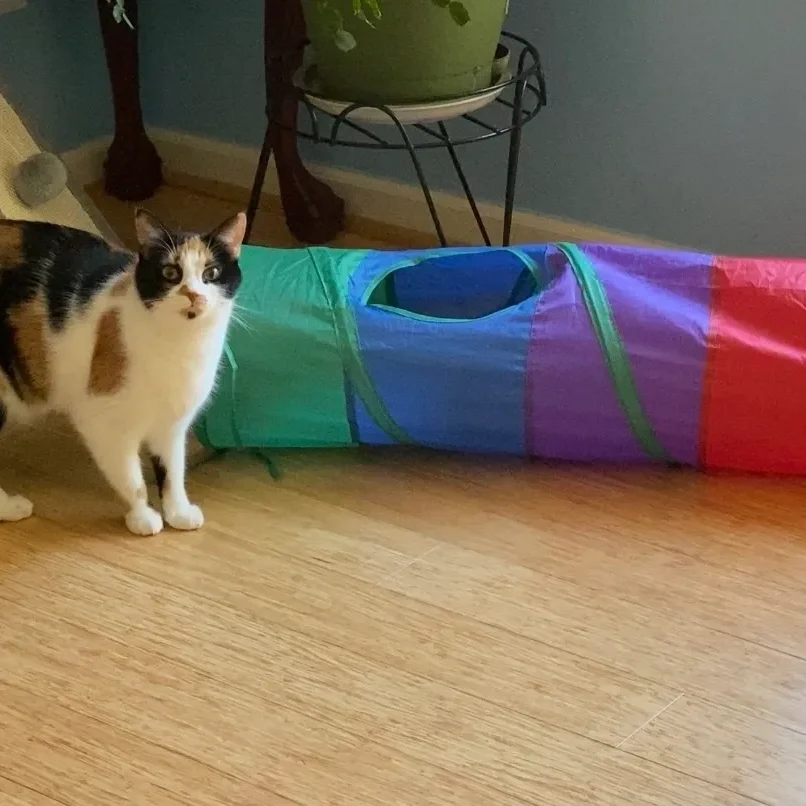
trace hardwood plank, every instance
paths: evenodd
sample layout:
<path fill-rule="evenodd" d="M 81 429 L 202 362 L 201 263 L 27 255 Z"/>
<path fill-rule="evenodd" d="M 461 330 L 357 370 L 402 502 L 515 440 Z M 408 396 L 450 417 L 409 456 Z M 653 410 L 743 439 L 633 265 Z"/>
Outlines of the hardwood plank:
<path fill-rule="evenodd" d="M 806 802 L 806 735 L 731 711 L 690 696 L 683 696 L 672 706 L 622 745 L 625 750 L 638 756 L 693 775 L 773 806 L 789 806 Z"/>
<path fill-rule="evenodd" d="M 748 800 L 665 768 L 628 759 L 623 753 L 493 706 L 440 685 L 419 680 L 391 668 L 374 667 L 321 647 L 317 656 L 300 647 L 284 679 L 264 669 L 264 697 L 217 681 L 153 653 L 142 652 L 58 620 L 8 601 L 4 611 L 16 627 L 4 629 L 4 641 L 17 660 L 13 667 L 2 669 L 3 683 L 23 687 L 39 699 L 71 704 L 79 712 L 145 740 L 153 736 L 164 748 L 186 755 L 222 773 L 305 803 L 306 784 L 295 773 L 300 756 L 341 762 L 364 744 L 355 734 L 386 747 L 399 758 L 410 757 L 429 765 L 438 752 L 438 767 L 461 778 L 537 805 L 547 796 L 556 804 L 577 804 L 583 794 L 594 794 L 601 804 L 621 804 L 624 788 L 658 803 L 749 804 Z M 303 678 L 292 692 L 288 677 Z M 91 665 L 90 677 L 79 680 L 81 670 Z M 202 725 L 186 715 L 204 713 Z M 295 705 L 294 709 L 282 707 L 280 700 Z M 337 720 L 345 730 L 330 727 Z M 304 699 L 295 701 L 294 690 Z"/>
<path fill-rule="evenodd" d="M 218 469 L 213 470 L 210 462 L 195 469 L 189 483 L 199 500 L 203 500 L 213 527 L 222 532 L 250 542 L 264 542 L 267 534 L 271 534 L 271 550 L 308 561 L 320 566 L 369 580 L 376 580 L 395 573 L 434 548 L 437 542 L 409 529 L 400 529 L 344 507 L 323 502 L 272 481 L 256 470 L 253 463 L 234 457 L 225 463 L 234 470 L 226 486 L 219 484 Z"/>
<path fill-rule="evenodd" d="M 216 596 L 201 579 L 192 591 L 172 587 L 170 596 L 165 596 L 165 581 L 155 581 L 88 558 L 64 556 L 31 557 L 31 550 L 0 543 L 1 597 L 37 610 L 55 609 L 111 638 L 125 635 L 127 644 L 192 666 L 230 685 L 243 686 L 263 696 L 274 674 L 285 701 L 298 703 L 303 710 L 315 707 L 304 699 L 322 686 L 301 672 L 319 665 L 301 661 L 331 656 L 344 673 L 351 667 L 370 677 L 386 667 L 434 682 L 562 728 L 613 744 L 634 730 L 675 697 L 677 692 L 585 661 L 559 650 L 432 609 L 407 602 L 391 593 L 353 583 L 347 587 L 336 575 L 319 573 L 300 564 L 269 557 L 270 567 L 253 576 L 240 572 L 241 597 L 226 596 L 227 604 L 198 595 Z M 289 607 L 286 593 L 292 586 L 315 591 L 302 606 Z M 153 568 L 183 567 L 160 553 L 148 565 Z M 123 599 L 112 612 L 102 606 L 114 595 Z M 47 590 L 35 587 L 42 578 L 49 579 Z M 147 563 L 137 562 L 137 569 L 148 574 Z M 163 637 L 165 624 L 171 625 L 170 635 Z M 114 552 L 103 552 L 114 562 Z"/>
<path fill-rule="evenodd" d="M 66 806 L 107 806 L 124 803 L 147 804 L 151 806 L 253 806 L 258 803 L 268 806 L 290 806 L 292 802 L 268 791 L 220 774 L 180 753 L 173 753 L 149 741 L 143 741 L 42 698 L 34 697 L 26 690 L 0 683 L 0 733 L 3 737 L 3 775 L 21 787 L 31 789 Z M 33 806 L 38 803 L 33 798 L 20 801 L 27 806 Z"/>
<path fill-rule="evenodd" d="M 758 576 L 776 585 L 802 590 L 806 582 L 806 542 L 798 537 L 805 499 L 803 480 L 705 476 L 696 473 L 643 470 L 527 465 L 503 458 L 461 457 L 396 449 L 392 451 L 326 451 L 276 452 L 277 459 L 290 470 L 280 484 L 267 481 L 258 462 L 236 458 L 199 467 L 199 480 L 232 492 L 234 481 L 252 486 L 247 494 L 260 498 L 263 505 L 279 490 L 315 493 L 314 500 L 331 503 L 337 499 L 343 511 L 360 507 L 359 515 L 379 519 L 387 532 L 398 526 L 412 536 L 425 530 L 481 547 L 486 532 L 478 533 L 478 523 L 492 534 L 483 550 L 513 558 L 512 552 L 539 551 L 544 542 L 524 539 L 517 529 L 539 527 L 544 540 L 547 536 L 560 545 L 591 541 L 601 549 L 617 555 L 625 544 L 648 543 L 706 561 L 709 567 L 741 571 L 740 582 L 746 576 Z M 3 449 L 35 471 L 48 462 L 55 449 L 35 431 L 2 440 Z M 75 470 L 88 471 L 101 493 L 112 503 L 111 494 L 94 472 L 87 455 L 71 435 L 58 434 L 58 450 L 77 454 L 61 467 L 49 467 L 67 481 L 75 481 Z M 408 508 L 400 490 L 401 483 L 415 495 L 427 489 L 429 496 Z M 475 515 L 478 504 L 483 501 L 484 520 Z M 620 530 L 611 529 L 609 522 L 620 524 Z M 601 522 L 599 532 L 590 528 Z M 512 540 L 505 540 L 514 527 Z"/>
<path fill-rule="evenodd" d="M 788 657 L 766 652 L 750 652 L 744 642 L 729 640 L 726 636 L 696 627 L 677 617 L 671 620 L 650 614 L 644 609 L 604 597 L 604 608 L 596 604 L 601 597 L 592 597 L 577 586 L 568 586 L 540 575 L 531 576 L 523 569 L 505 564 L 490 564 L 489 557 L 471 554 L 466 556 L 471 568 L 476 564 L 483 574 L 494 568 L 501 579 L 500 587 L 514 589 L 515 609 L 523 607 L 520 597 L 530 601 L 532 586 L 545 590 L 547 585 L 555 591 L 553 597 L 542 597 L 542 615 L 549 623 L 554 622 L 554 630 L 525 633 L 561 649 L 569 649 L 591 660 L 630 674 L 638 673 L 661 684 L 673 679 L 674 684 L 769 717 L 782 724 L 798 726 L 802 719 L 798 697 L 792 694 L 802 689 L 792 682 L 803 679 L 803 665 Z M 424 585 L 427 595 L 415 597 L 440 607 L 446 602 L 432 598 L 437 592 L 445 596 L 456 587 L 467 593 L 477 589 L 473 577 L 450 581 L 452 575 L 439 572 L 435 580 Z M 494 625 L 522 632 L 517 619 L 511 624 L 513 606 L 508 606 Z M 241 547 L 242 565 L 253 564 L 260 555 L 260 548 L 247 549 Z M 624 636 L 619 642 L 625 641 L 629 633 L 630 642 L 619 655 L 609 635 Z M 284 602 L 291 607 L 301 607 L 298 585 Z M 116 520 L 114 529 L 97 524 L 93 527 L 99 535 L 120 532 L 120 524 Z M 192 571 L 188 585 L 196 584 L 200 574 L 210 575 L 209 567 Z M 224 463 L 207 466 L 221 477 L 221 487 L 226 477 Z M 319 498 L 328 498 L 333 492 L 329 483 L 316 490 Z M 49 495 L 59 497 L 51 482 L 39 480 L 37 484 L 50 490 Z M 193 545 L 204 537 L 183 537 L 182 547 Z M 148 573 L 157 574 L 165 570 L 164 563 L 153 563 Z M 601 625 L 598 642 L 589 628 L 591 623 Z M 87 507 L 98 507 L 91 493 L 85 493 Z M 525 588 L 519 588 L 517 582 L 525 573 L 530 581 Z M 386 483 L 379 472 L 374 487 L 381 490 Z M 181 551 L 168 535 L 167 551 Z M 721 646 L 723 657 L 713 658 L 712 646 Z M 747 668 L 748 674 L 736 679 L 734 668 Z M 188 560 L 175 555 L 170 562 L 180 565 Z M 495 616 L 501 610 L 500 606 L 486 609 Z M 355 500 L 340 494 L 340 504 Z M 769 681 L 763 688 L 753 682 L 761 679 Z M 75 499 L 80 490 L 70 489 L 70 498 Z M 215 579 L 209 580 L 211 590 L 217 587 Z M 430 511 L 430 498 L 422 509 Z M 226 563 L 226 557 L 220 556 L 216 562 Z M 589 636 L 586 642 L 580 641 L 580 635 Z M 488 612 L 480 620 L 491 620 Z M 133 560 L 137 555 L 130 553 L 126 556 Z M 457 607 L 448 603 L 448 610 Z"/>
<path fill-rule="evenodd" d="M 166 226 L 197 231 L 211 229 L 227 217 L 245 209 L 248 199 L 247 193 L 218 195 L 216 185 L 205 186 L 205 192 L 183 186 L 175 181 L 161 187 L 146 205 Z M 435 238 L 393 227 L 378 225 L 368 227 L 366 219 L 354 219 L 348 222 L 348 229 L 328 245 L 338 248 L 389 248 L 393 246 L 401 247 L 409 245 L 435 246 Z M 276 200 L 264 196 L 265 202 L 256 214 L 251 242 L 256 245 L 293 248 L 298 248 L 302 245 L 289 233 Z M 128 248 L 136 249 L 133 225 L 134 205 L 104 196 L 101 184 L 87 186 L 87 193 Z"/>
<path fill-rule="evenodd" d="M 358 484 L 369 468 L 380 475 L 381 486 L 368 488 L 368 506 L 386 507 L 387 493 L 383 486 L 398 483 L 401 475 L 408 486 L 417 486 L 418 479 L 428 484 L 450 483 L 483 500 L 488 509 L 511 518 L 520 511 L 529 525 L 537 522 L 570 538 L 598 523 L 610 534 L 617 523 L 620 536 L 638 540 L 694 557 L 712 559 L 712 563 L 801 589 L 806 585 L 800 571 L 806 563 L 806 543 L 798 537 L 804 506 L 806 481 L 798 478 L 772 478 L 734 475 L 715 476 L 689 471 L 671 471 L 662 469 L 527 463 L 502 457 L 472 457 L 397 449 L 349 454 L 335 452 L 277 453 L 278 459 L 295 471 L 286 478 L 289 485 L 321 484 L 327 479 Z M 748 560 L 740 564 L 720 561 L 720 551 L 742 548 Z M 389 509 L 386 514 L 389 519 L 415 513 Z M 787 569 L 788 561 L 795 560 L 795 570 Z"/>
<path fill-rule="evenodd" d="M 354 215 L 348 209 L 345 224 L 346 233 L 336 238 L 336 244 L 346 238 L 359 239 L 358 244 L 373 242 L 381 246 L 391 246 L 397 248 L 433 248 L 437 242 L 434 232 L 424 232 Z M 226 183 L 192 176 L 178 171 L 168 170 L 166 174 L 166 180 L 169 185 L 189 192 L 195 196 L 202 196 L 209 200 L 210 206 L 216 207 L 220 199 L 232 201 L 244 206 L 247 197 L 243 189 Z M 264 193 L 261 199 L 260 212 L 275 222 L 282 220 L 283 214 L 279 196 Z M 276 232 L 277 226 L 274 222 L 271 232 L 260 233 L 263 237 L 254 241 L 273 245 L 278 236 Z M 287 236 L 283 236 L 283 244 Z"/>
<path fill-rule="evenodd" d="M 18 784 L 0 775 L 0 802 L 5 806 L 59 806 L 60 802 L 56 801 L 33 790 Z"/>
<path fill-rule="evenodd" d="M 650 680 L 671 681 L 681 689 L 785 726 L 806 729 L 806 661 L 668 615 L 483 555 L 444 545 L 381 584 L 385 587 L 430 604 L 560 647 L 586 658 Z"/>
<path fill-rule="evenodd" d="M 19 800 L 2 800 L 3 806 L 103 806 L 126 803 L 166 806 L 329 806 L 354 804 L 358 806 L 461 806 L 468 803 L 499 803 L 503 806 L 519 806 L 522 802 L 485 787 L 468 783 L 428 763 L 418 763 L 394 756 L 382 747 L 366 745 L 333 758 L 320 754 L 306 755 L 289 746 L 289 762 L 284 778 L 300 799 L 291 800 L 238 779 L 225 776 L 184 756 L 132 737 L 100 722 L 38 698 L 33 701 L 27 692 L 0 684 L 0 728 L 12 751 L 4 753 L 4 773 L 48 791 L 54 799 L 36 795 L 21 785 L 0 777 L 0 796 L 8 793 Z"/>
<path fill-rule="evenodd" d="M 214 528 L 264 544 L 270 533 L 273 547 L 295 554 L 295 545 L 302 540 L 317 546 L 318 556 L 308 558 L 325 567 L 353 565 L 352 573 L 367 579 L 379 578 L 395 572 L 433 547 L 435 543 L 409 530 L 395 529 L 347 509 L 319 503 L 315 498 L 301 495 L 273 482 L 260 461 L 233 457 L 225 462 L 239 468 L 225 485 L 213 485 L 213 489 L 196 485 L 195 479 L 211 477 L 206 465 L 191 472 L 191 487 L 203 505 L 208 497 L 216 497 L 216 508 L 207 512 Z M 82 529 L 89 523 L 109 534 L 124 534 L 121 523 L 121 508 L 85 450 L 71 431 L 55 431 L 44 434 L 29 432 L 6 448 L 16 459 L 15 466 L 0 469 L 3 483 L 7 489 L 24 491 L 34 501 L 37 514 L 60 522 L 67 527 Z M 248 479 L 256 475 L 256 488 L 261 499 L 258 506 L 237 496 L 237 479 L 247 480 L 244 495 L 252 494 Z M 49 459 L 56 452 L 69 460 L 53 466 Z M 321 539 L 310 541 L 318 530 Z M 347 552 L 356 550 L 358 554 L 348 557 Z M 42 468 L 48 468 L 48 475 L 43 475 Z"/>
<path fill-rule="evenodd" d="M 304 775 L 311 792 L 326 792 L 328 806 L 351 806 L 356 803 L 374 806 L 467 806 L 471 804 L 494 804 L 498 806 L 524 806 L 525 802 L 493 788 L 460 778 L 432 764 L 424 763 L 369 741 L 348 758 L 337 772 L 314 759 L 306 762 Z"/>
<path fill-rule="evenodd" d="M 74 713 L 37 696 L 35 702 L 43 704 L 33 709 L 27 706 L 26 692 L 0 684 L 3 703 L 19 703 L 20 713 L 5 718 L 0 704 L 0 727 L 9 738 L 18 737 L 25 747 L 25 736 L 43 750 L 32 758 L 10 754 L 4 770 L 57 791 L 63 802 L 78 806 L 130 802 L 162 806 L 173 804 L 252 806 L 256 804 L 352 804 L 372 806 L 434 804 L 498 803 L 514 806 L 523 802 L 481 786 L 466 782 L 428 763 L 419 763 L 397 757 L 382 747 L 362 745 L 354 753 L 342 752 L 335 763 L 327 753 L 305 753 L 290 733 L 280 745 L 289 758 L 285 778 L 289 789 L 295 791 L 298 799 L 291 801 L 238 779 L 224 776 L 188 758 L 184 751 L 178 755 L 157 746 L 144 745 L 96 717 L 110 715 L 102 706 L 115 696 L 124 697 L 127 689 L 114 683 L 95 690 L 86 686 L 76 699 L 62 689 L 62 681 L 78 689 L 82 675 L 81 666 L 72 668 L 69 659 L 79 652 L 104 650 L 116 645 L 73 630 L 69 637 L 79 636 L 79 644 L 67 653 L 68 661 L 60 676 L 54 677 L 58 656 L 51 665 L 37 666 L 37 673 L 45 671 L 44 680 L 35 679 L 37 686 L 55 685 L 59 698 L 94 708 L 96 718 Z M 143 760 L 144 770 L 115 769 L 111 783 L 106 777 L 106 756 Z M 113 783 L 124 774 L 129 800 L 112 790 Z M 33 735 L 36 718 L 45 726 L 44 733 Z M 51 740 L 59 749 L 54 760 L 49 750 Z M 213 732 L 208 742 L 215 748 L 220 738 Z M 152 779 L 167 792 L 152 791 Z M 23 800 L 24 806 L 40 806 L 38 801 Z M 59 734 L 77 737 L 58 743 Z M 54 802 L 42 799 L 41 806 L 49 806 Z M 31 676 L 31 667 L 18 674 Z M 36 769 L 44 758 L 45 768 Z M 115 657 L 123 651 L 118 644 Z M 5 791 L 0 778 L 0 794 Z M 20 721 L 29 729 L 25 734 Z M 50 763 L 57 765 L 51 772 Z"/>
<path fill-rule="evenodd" d="M 595 596 L 582 588 L 470 552 L 435 568 L 426 563 L 435 555 L 429 555 L 413 569 L 404 572 L 386 587 L 417 599 L 572 652 L 598 664 L 663 684 L 679 687 L 785 725 L 799 726 L 802 722 L 805 664 L 789 656 L 753 647 L 740 640 L 606 596 Z M 330 607 L 334 600 L 332 592 L 308 575 L 301 566 L 272 581 L 276 590 L 263 590 L 255 597 L 245 597 L 237 588 L 262 556 L 263 545 L 231 542 L 226 546 L 201 534 L 177 541 L 169 534 L 157 538 L 165 555 L 158 559 L 129 551 L 114 559 L 159 580 L 206 592 L 248 612 L 261 612 L 267 595 L 289 608 L 306 614 L 311 607 Z M 197 556 L 200 546 L 214 555 L 215 562 Z M 92 551 L 103 552 L 107 543 L 95 539 Z M 264 582 L 256 572 L 251 586 L 257 591 Z M 222 584 L 217 574 L 225 574 L 236 590 Z M 412 570 L 425 577 L 412 586 Z M 125 547 L 140 543 L 122 538 Z"/>
<path fill-rule="evenodd" d="M 605 482 L 593 480 L 591 471 L 581 471 L 563 499 L 551 483 L 552 470 L 533 469 L 529 477 L 520 471 L 504 472 L 492 488 L 443 471 L 443 462 L 437 459 L 412 466 L 383 454 L 374 460 L 353 461 L 349 456 L 323 458 L 321 454 L 313 459 L 313 470 L 301 470 L 288 484 L 298 489 L 314 484 L 322 497 L 333 503 L 343 501 L 368 513 L 381 513 L 392 525 L 488 555 L 631 602 L 806 659 L 806 599 L 776 583 L 714 564 L 647 542 L 644 537 L 651 510 L 642 513 L 640 502 L 620 514 L 600 496 L 583 506 L 579 492 Z M 706 535 L 716 528 L 702 513 L 699 528 L 688 533 Z M 214 483 L 220 485 L 224 468 L 219 465 Z M 806 497 L 799 504 L 801 516 L 806 518 Z M 400 485 L 405 483 L 410 496 L 400 496 Z M 211 468 L 200 470 L 199 479 L 215 471 Z M 608 525 L 618 520 L 621 528 L 614 530 Z M 255 487 L 258 482 L 253 477 L 247 483 Z M 232 476 L 238 478 L 238 467 L 232 469 Z M 410 507 L 412 497 L 419 505 Z"/>
<path fill-rule="evenodd" d="M 806 590 L 806 542 L 803 538 L 801 530 L 790 522 L 794 515 L 800 512 L 801 503 L 796 504 L 776 498 L 775 506 L 788 507 L 786 517 L 780 519 L 777 524 L 773 523 L 774 515 L 769 516 L 770 526 L 762 531 L 752 523 L 735 527 L 730 540 L 714 540 L 699 554 L 703 560 L 715 566 L 732 568 L 750 576 L 759 577 L 785 589 L 792 589 L 792 595 L 802 598 Z M 802 489 L 798 495 L 802 502 L 803 496 Z"/>
<path fill-rule="evenodd" d="M 336 764 L 363 743 L 362 739 L 327 726 L 316 719 L 278 705 L 249 692 L 225 686 L 189 668 L 163 660 L 160 656 L 135 650 L 62 621 L 57 628 L 49 617 L 31 612 L 21 619 L 19 608 L 15 610 L 15 628 L 5 625 L 3 639 L 16 662 L 1 669 L 3 687 L 21 689 L 38 701 L 50 701 L 104 724 L 111 733 L 127 732 L 143 742 L 154 741 L 164 748 L 213 770 L 221 776 L 247 782 L 253 791 L 282 792 L 305 803 L 305 784 L 295 772 L 302 760 L 310 757 Z"/>

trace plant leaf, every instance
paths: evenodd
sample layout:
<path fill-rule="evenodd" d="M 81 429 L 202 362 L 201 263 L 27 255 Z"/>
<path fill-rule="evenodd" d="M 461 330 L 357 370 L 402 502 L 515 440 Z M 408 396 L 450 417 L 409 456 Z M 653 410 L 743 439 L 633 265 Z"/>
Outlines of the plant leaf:
<path fill-rule="evenodd" d="M 124 5 L 124 0 L 107 0 L 107 3 L 112 6 L 112 16 L 114 21 L 119 24 L 123 20 L 133 31 L 134 27 L 126 12 Z"/>
<path fill-rule="evenodd" d="M 458 0 L 451 0 L 448 4 L 448 9 L 451 16 L 458 25 L 463 26 L 467 24 L 470 20 L 470 16 L 464 4 Z"/>
<path fill-rule="evenodd" d="M 348 52 L 354 49 L 357 44 L 355 38 L 349 32 L 342 28 L 341 28 L 334 33 L 334 40 L 337 48 L 343 52 Z"/>
<path fill-rule="evenodd" d="M 432 3 L 437 6 L 441 8 L 445 8 L 449 6 L 450 0 L 432 0 Z"/>
<path fill-rule="evenodd" d="M 362 9 L 355 13 L 356 18 L 366 24 L 370 27 L 374 29 L 375 27 L 370 19 L 366 15 Z"/>
<path fill-rule="evenodd" d="M 378 0 L 363 0 L 364 3 L 370 11 L 372 15 L 376 20 L 380 20 L 382 16 L 381 9 Z"/>

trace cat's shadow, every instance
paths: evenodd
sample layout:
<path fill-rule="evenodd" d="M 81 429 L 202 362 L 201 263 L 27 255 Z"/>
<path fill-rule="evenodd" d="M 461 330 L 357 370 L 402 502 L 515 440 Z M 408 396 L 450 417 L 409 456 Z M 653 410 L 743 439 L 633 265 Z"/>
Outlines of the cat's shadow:
<path fill-rule="evenodd" d="M 522 461 L 500 456 L 473 457 L 404 447 L 342 451 L 274 452 L 274 457 L 283 470 L 283 487 L 308 495 L 315 489 L 325 500 L 360 510 L 362 506 L 400 527 L 433 532 L 446 522 L 453 532 L 464 527 L 489 531 L 497 519 L 505 533 L 507 521 L 517 524 L 511 540 L 529 541 L 527 531 L 533 530 L 538 541 L 545 532 L 577 542 L 586 536 L 626 547 L 628 536 L 693 555 L 707 552 L 712 542 L 741 545 L 749 557 L 753 551 L 801 554 L 806 568 L 806 478 L 732 473 L 720 474 L 652 466 L 622 466 Z M 211 484 L 226 489 L 227 458 L 211 464 Z"/>
<path fill-rule="evenodd" d="M 472 457 L 406 448 L 279 451 L 272 455 L 283 469 L 281 488 L 355 509 L 365 502 L 375 513 L 388 506 L 390 523 L 435 532 L 452 508 L 469 518 L 490 513 L 535 530 L 562 533 L 626 533 L 690 553 L 695 542 L 702 548 L 710 540 L 789 551 L 806 554 L 806 479 L 733 474 L 709 475 L 690 470 L 578 465 L 520 461 L 504 457 Z M 15 540 L 14 535 L 31 536 L 31 547 L 38 551 L 60 551 L 80 540 L 136 544 L 144 539 L 130 534 L 124 526 L 122 507 L 70 425 L 57 421 L 4 435 L 0 443 L 0 485 L 11 492 L 21 492 L 35 503 L 35 518 L 20 524 L 0 524 L 0 544 Z M 251 485 L 255 498 L 275 496 L 276 484 L 258 461 L 235 455 L 204 464 L 200 482 L 226 493 L 228 481 L 251 471 L 244 463 L 249 462 L 264 483 Z M 408 510 L 402 503 L 413 495 L 418 502 Z"/>
<path fill-rule="evenodd" d="M 35 537 L 34 546 L 39 551 L 57 550 L 68 546 L 78 538 L 85 540 L 142 540 L 127 531 L 123 519 L 123 507 L 108 485 L 78 436 L 67 422 L 54 418 L 34 428 L 16 428 L 3 435 L 0 446 L 0 486 L 11 493 L 20 493 L 34 503 L 34 518 L 15 524 L 0 524 L 0 540 L 7 543 L 14 535 Z M 154 479 L 148 474 L 149 484 Z"/>

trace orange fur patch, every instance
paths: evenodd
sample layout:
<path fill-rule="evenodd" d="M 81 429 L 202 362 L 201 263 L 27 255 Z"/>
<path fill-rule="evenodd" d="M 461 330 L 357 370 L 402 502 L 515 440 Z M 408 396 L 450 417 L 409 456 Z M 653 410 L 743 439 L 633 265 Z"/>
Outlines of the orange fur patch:
<path fill-rule="evenodd" d="M 0 270 L 16 267 L 23 262 L 23 243 L 22 228 L 18 223 L 2 220 L 0 220 Z"/>
<path fill-rule="evenodd" d="M 181 265 L 185 260 L 189 263 L 196 263 L 203 266 L 212 256 L 210 250 L 198 236 L 193 236 L 179 246 L 175 253 L 175 259 Z"/>
<path fill-rule="evenodd" d="M 91 362 L 88 384 L 88 393 L 98 396 L 111 395 L 118 391 L 124 385 L 128 364 L 128 360 L 123 341 L 119 309 L 110 309 L 101 316 L 98 325 L 95 345 Z"/>
<path fill-rule="evenodd" d="M 8 319 L 13 329 L 20 367 L 20 388 L 23 400 L 30 403 L 46 401 L 50 394 L 50 379 L 48 349 L 46 338 L 48 318 L 44 296 L 40 293 L 28 301 L 8 310 Z"/>

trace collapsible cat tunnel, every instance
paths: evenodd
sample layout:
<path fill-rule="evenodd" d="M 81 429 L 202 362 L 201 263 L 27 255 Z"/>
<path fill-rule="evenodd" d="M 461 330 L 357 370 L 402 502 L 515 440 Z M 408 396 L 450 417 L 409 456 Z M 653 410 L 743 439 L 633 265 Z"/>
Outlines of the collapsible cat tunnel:
<path fill-rule="evenodd" d="M 218 390 L 196 427 L 201 441 L 216 449 L 410 444 L 463 452 L 496 452 L 552 459 L 625 463 L 660 462 L 716 469 L 797 474 L 806 473 L 806 261 L 723 257 L 689 252 L 606 245 L 543 244 L 508 248 L 458 248 L 397 252 L 342 250 L 322 248 L 290 250 L 244 247 L 241 262 L 245 277 L 239 299 L 241 324 L 232 325 Z"/>

